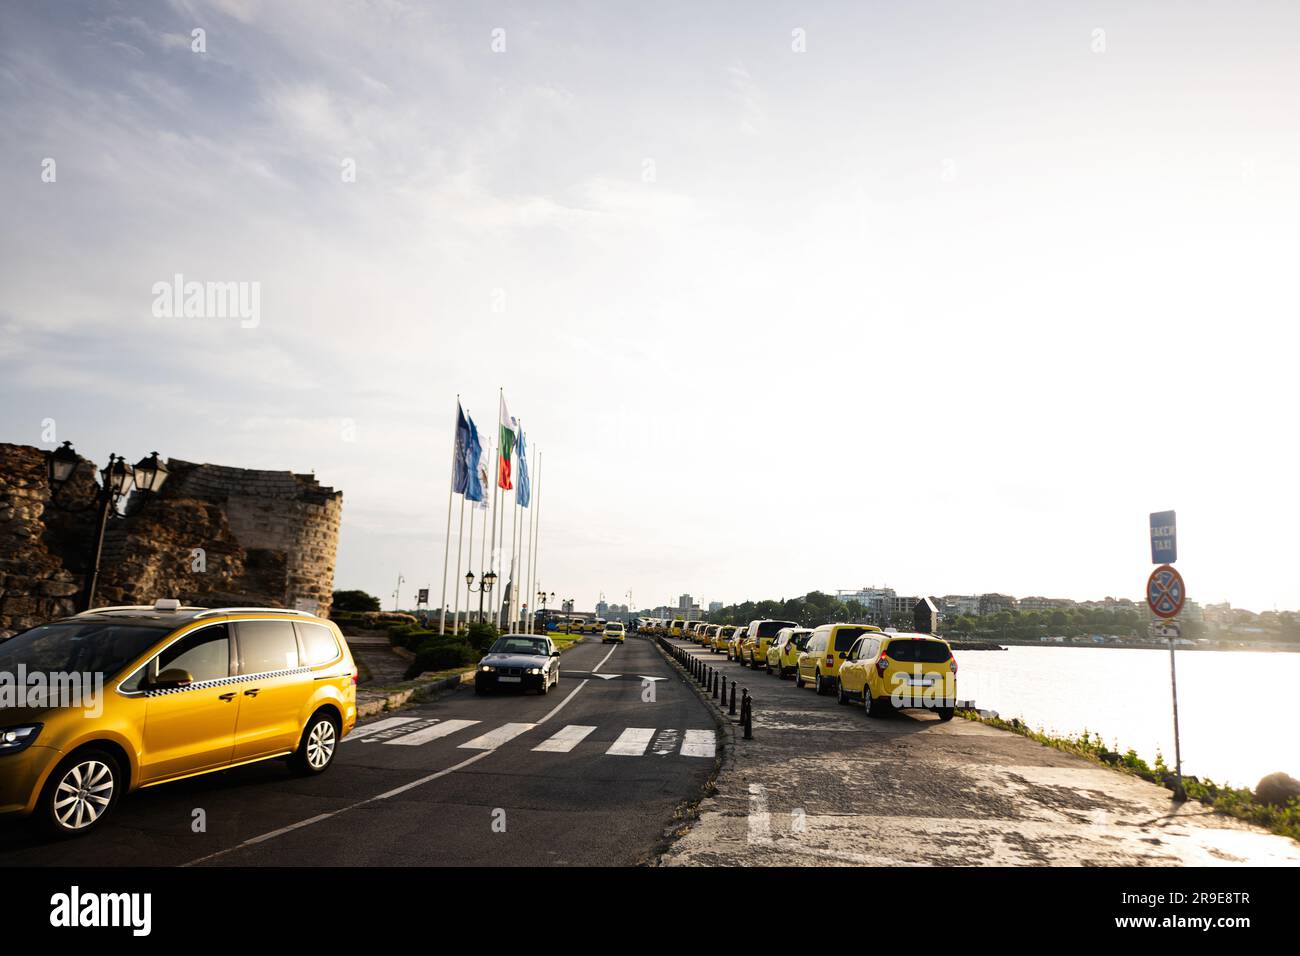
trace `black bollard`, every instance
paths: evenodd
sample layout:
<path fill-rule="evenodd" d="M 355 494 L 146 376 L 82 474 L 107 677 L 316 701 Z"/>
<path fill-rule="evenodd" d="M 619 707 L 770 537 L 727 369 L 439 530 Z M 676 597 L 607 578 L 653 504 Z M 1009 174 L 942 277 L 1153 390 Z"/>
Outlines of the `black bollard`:
<path fill-rule="evenodd" d="M 729 714 L 734 716 L 736 713 L 736 682 L 732 681 L 731 688 Z"/>
<path fill-rule="evenodd" d="M 743 729 L 743 738 L 747 740 L 752 739 L 752 700 L 746 687 L 743 691 L 741 721 Z"/>

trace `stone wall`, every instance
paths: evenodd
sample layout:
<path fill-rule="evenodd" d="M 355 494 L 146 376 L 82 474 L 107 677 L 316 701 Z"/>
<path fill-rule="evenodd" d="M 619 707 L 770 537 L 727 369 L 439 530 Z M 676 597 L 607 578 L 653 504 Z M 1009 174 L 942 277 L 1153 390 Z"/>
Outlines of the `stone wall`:
<path fill-rule="evenodd" d="M 159 495 L 131 494 L 123 517 L 112 520 L 106 533 L 95 605 L 150 604 L 162 597 L 176 597 L 186 604 L 218 606 L 223 604 L 298 607 L 325 615 L 329 614 L 343 493 L 320 485 L 313 476 L 192 463 L 174 459 L 167 462 L 170 474 Z M 32 447 L 0 444 L 0 639 L 33 624 L 72 612 L 79 606 L 94 529 L 97 468 L 85 460 L 52 503 L 44 452 Z"/>

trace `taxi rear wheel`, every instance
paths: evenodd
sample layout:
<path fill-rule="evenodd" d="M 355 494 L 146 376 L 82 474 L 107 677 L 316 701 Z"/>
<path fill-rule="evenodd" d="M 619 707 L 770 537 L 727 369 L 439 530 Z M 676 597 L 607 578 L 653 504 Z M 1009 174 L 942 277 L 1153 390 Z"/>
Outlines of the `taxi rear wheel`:
<path fill-rule="evenodd" d="M 849 702 L 849 698 L 843 684 L 842 678 L 838 683 L 837 688 L 837 702 L 841 705 L 847 705 Z"/>
<path fill-rule="evenodd" d="M 299 747 L 291 759 L 291 765 L 296 773 L 305 776 L 317 775 L 327 770 L 332 763 L 336 753 L 339 741 L 339 730 L 337 719 L 328 711 L 321 710 L 313 715 L 304 729 Z"/>
<path fill-rule="evenodd" d="M 825 693 L 825 682 L 819 669 L 815 672 L 814 683 L 814 689 L 816 694 L 820 696 Z"/>
<path fill-rule="evenodd" d="M 796 667 L 794 676 L 795 682 L 797 688 L 802 688 L 807 684 L 803 677 L 801 671 Z"/>
<path fill-rule="evenodd" d="M 950 707 L 937 708 L 937 713 L 940 721 L 950 721 L 954 715 L 954 708 Z"/>

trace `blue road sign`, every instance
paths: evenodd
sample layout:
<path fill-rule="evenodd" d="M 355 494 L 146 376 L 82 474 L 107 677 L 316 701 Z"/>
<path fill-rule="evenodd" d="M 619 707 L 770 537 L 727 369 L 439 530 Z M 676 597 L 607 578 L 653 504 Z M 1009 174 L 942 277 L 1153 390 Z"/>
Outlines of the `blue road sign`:
<path fill-rule="evenodd" d="M 1177 560 L 1175 510 L 1150 513 L 1151 560 L 1153 564 L 1172 564 Z"/>

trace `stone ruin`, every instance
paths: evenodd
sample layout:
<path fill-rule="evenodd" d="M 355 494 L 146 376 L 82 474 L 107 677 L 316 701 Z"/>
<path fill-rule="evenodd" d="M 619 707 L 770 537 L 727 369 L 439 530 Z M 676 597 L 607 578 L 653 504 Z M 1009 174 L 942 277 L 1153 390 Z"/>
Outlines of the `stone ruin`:
<path fill-rule="evenodd" d="M 156 495 L 129 494 L 122 517 L 111 519 L 106 533 L 95 605 L 151 604 L 160 597 L 177 598 L 185 605 L 294 607 L 329 616 L 343 493 L 320 485 L 312 475 L 250 470 L 169 459 L 169 477 Z M 27 627 L 79 611 L 96 527 L 99 468 L 82 458 L 70 480 L 52 497 L 45 450 L 0 442 L 0 641 Z"/>

